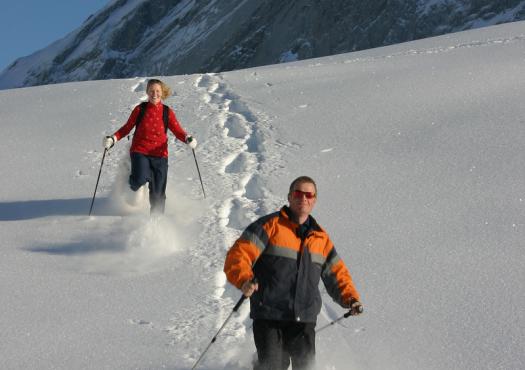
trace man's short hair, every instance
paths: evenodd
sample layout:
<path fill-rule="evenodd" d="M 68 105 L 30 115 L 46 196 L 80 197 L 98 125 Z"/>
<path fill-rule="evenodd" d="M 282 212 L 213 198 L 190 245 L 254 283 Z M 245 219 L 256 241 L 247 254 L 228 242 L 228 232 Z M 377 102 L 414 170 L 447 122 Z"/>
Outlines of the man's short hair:
<path fill-rule="evenodd" d="M 304 183 L 310 183 L 314 185 L 315 193 L 317 196 L 317 187 L 315 182 L 311 177 L 307 176 L 301 176 L 297 178 L 291 183 L 289 190 L 289 194 L 291 194 L 294 190 L 295 186 Z"/>

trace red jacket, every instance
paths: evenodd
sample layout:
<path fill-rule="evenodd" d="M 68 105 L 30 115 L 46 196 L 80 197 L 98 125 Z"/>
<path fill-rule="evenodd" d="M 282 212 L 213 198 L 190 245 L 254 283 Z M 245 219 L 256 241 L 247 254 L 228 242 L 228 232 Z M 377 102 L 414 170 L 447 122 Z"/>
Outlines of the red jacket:
<path fill-rule="evenodd" d="M 164 130 L 163 113 L 163 104 L 161 102 L 156 105 L 148 102 L 144 116 L 138 127 L 135 131 L 132 141 L 130 152 L 135 152 L 150 156 L 159 157 L 168 157 L 168 152 L 167 135 Z M 140 111 L 140 105 L 137 105 L 132 112 L 126 123 L 117 131 L 114 134 L 118 140 L 128 135 L 134 126 Z M 187 134 L 178 121 L 172 109 L 169 109 L 169 122 L 168 127 L 179 141 L 185 142 Z"/>

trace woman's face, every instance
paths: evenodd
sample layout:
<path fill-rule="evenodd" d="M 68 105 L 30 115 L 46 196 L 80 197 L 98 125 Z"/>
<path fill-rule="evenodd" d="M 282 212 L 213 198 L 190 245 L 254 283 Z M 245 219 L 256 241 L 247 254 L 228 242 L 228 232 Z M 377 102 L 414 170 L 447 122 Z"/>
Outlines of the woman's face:
<path fill-rule="evenodd" d="M 162 88 L 160 84 L 151 84 L 147 91 L 148 99 L 149 97 L 149 102 L 156 105 L 160 102 L 161 102 L 162 96 Z"/>

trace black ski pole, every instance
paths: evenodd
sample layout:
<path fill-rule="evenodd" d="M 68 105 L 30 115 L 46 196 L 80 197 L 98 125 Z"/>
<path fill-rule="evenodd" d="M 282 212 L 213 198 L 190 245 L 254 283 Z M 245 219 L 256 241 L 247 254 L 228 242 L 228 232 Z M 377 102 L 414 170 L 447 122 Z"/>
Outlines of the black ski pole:
<path fill-rule="evenodd" d="M 104 162 L 105 156 L 108 150 L 109 149 L 105 148 L 104 151 L 100 167 L 99 171 L 95 188 L 93 196 L 91 203 L 89 214 L 90 217 L 92 212 L 96 193 L 98 187 L 99 181 L 101 175 L 102 167 Z"/>
<path fill-rule="evenodd" d="M 346 318 L 353 315 L 352 311 L 351 310 L 346 313 L 338 318 L 332 321 L 324 326 L 320 328 L 315 331 L 317 333 L 329 327 Z M 359 306 L 358 310 L 360 314 L 361 313 L 363 312 L 363 306 Z"/>
<path fill-rule="evenodd" d="M 222 330 L 228 322 L 233 314 L 237 311 L 247 297 L 243 295 L 242 296 L 234 307 L 231 312 L 217 332 L 208 345 L 202 353 L 191 369 L 192 370 L 194 370 L 197 366 L 208 350 L 215 341 Z"/>
<path fill-rule="evenodd" d="M 242 304 L 248 297 L 247 297 L 243 294 L 230 313 L 211 341 L 202 353 L 191 369 L 192 370 L 194 370 L 205 354 L 211 346 L 216 340 L 218 336 L 222 330 L 228 322 L 234 313 L 238 311 L 238 310 Z M 252 284 L 257 284 L 257 278 L 252 279 Z"/>
<path fill-rule="evenodd" d="M 199 177 L 203 193 L 205 199 L 206 197 L 206 196 L 204 188 L 202 179 L 199 168 L 198 163 L 196 157 L 195 151 L 193 148 L 192 150 L 195 162 Z"/>

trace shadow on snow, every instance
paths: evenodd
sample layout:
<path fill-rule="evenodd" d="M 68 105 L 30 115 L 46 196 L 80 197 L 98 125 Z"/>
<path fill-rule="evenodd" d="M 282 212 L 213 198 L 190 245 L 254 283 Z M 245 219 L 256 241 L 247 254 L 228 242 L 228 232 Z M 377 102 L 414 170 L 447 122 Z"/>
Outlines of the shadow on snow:
<path fill-rule="evenodd" d="M 53 255 L 85 255 L 100 252 L 120 252 L 126 250 L 125 244 L 119 243 L 121 244 L 111 242 L 105 243 L 99 241 L 93 242 L 86 241 L 82 242 L 70 243 L 59 246 L 55 245 L 26 248 L 27 251 L 39 253 L 45 253 Z"/>
<path fill-rule="evenodd" d="M 6 202 L 0 202 L 0 221 L 18 221 L 53 216 L 88 216 L 92 198 L 81 198 L 77 199 L 63 199 L 37 200 Z M 95 200 L 93 208 L 92 215 L 116 216 L 120 215 L 109 207 L 109 198 L 101 198 Z"/>

